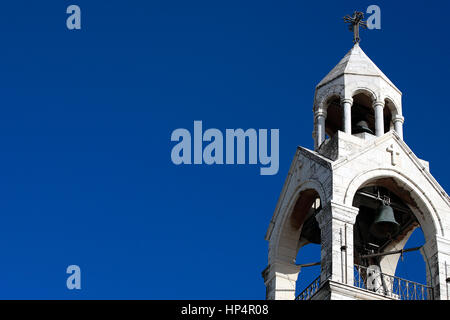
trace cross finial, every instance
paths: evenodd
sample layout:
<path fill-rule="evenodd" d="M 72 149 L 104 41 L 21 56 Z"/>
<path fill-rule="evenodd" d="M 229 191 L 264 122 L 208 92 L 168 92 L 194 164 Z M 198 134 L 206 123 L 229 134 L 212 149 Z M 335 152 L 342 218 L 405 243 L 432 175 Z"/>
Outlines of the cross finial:
<path fill-rule="evenodd" d="M 367 22 L 363 20 L 364 16 L 363 12 L 355 11 L 352 17 L 348 15 L 343 18 L 345 22 L 345 23 L 349 23 L 349 30 L 354 32 L 354 38 L 353 42 L 356 44 L 360 42 L 359 31 L 359 27 L 361 27 L 365 29 L 367 28 Z"/>

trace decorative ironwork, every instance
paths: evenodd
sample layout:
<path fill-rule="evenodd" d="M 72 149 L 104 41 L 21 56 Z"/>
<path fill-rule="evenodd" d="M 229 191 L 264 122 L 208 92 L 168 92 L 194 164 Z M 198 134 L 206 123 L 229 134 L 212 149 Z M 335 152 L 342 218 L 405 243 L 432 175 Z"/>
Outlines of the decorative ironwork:
<path fill-rule="evenodd" d="M 361 12 L 355 11 L 352 17 L 348 15 L 343 18 L 345 22 L 345 23 L 349 23 L 349 30 L 354 32 L 354 39 L 353 41 L 355 44 L 360 42 L 359 31 L 359 27 L 361 27 L 365 29 L 367 28 L 367 22 L 363 20 L 364 16 L 365 15 Z"/>
<path fill-rule="evenodd" d="M 375 268 L 366 267 L 358 265 L 355 265 L 354 272 L 354 286 L 369 291 L 396 299 L 401 300 L 433 300 L 433 291 L 431 287 L 418 283 L 380 272 Z"/>
<path fill-rule="evenodd" d="M 313 280 L 313 281 L 310 285 L 299 294 L 296 298 L 296 300 L 308 300 L 317 292 L 320 287 L 320 276 Z"/>
<path fill-rule="evenodd" d="M 379 267 L 374 266 L 368 267 L 357 265 L 354 266 L 354 287 L 368 291 L 377 294 L 400 300 L 433 300 L 433 291 L 432 287 L 383 273 L 379 271 Z M 315 279 L 296 297 L 296 300 L 310 300 L 320 288 L 320 276 Z"/>

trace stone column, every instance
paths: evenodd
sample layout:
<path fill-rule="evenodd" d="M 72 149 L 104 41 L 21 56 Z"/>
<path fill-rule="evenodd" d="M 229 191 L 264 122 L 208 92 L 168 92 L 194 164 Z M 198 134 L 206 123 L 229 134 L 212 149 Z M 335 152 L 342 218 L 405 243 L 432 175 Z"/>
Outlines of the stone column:
<path fill-rule="evenodd" d="M 384 133 L 384 121 L 383 116 L 384 102 L 382 101 L 374 101 L 373 106 L 375 114 L 375 132 L 376 136 L 382 136 Z"/>
<path fill-rule="evenodd" d="M 316 119 L 316 125 L 317 143 L 317 147 L 318 149 L 325 139 L 325 123 L 327 115 L 326 111 L 319 111 L 321 110 L 317 111 L 315 115 Z"/>
<path fill-rule="evenodd" d="M 354 282 L 353 232 L 353 228 L 359 209 L 354 207 L 340 204 L 331 201 L 328 205 L 321 210 L 316 216 L 321 232 L 321 240 L 322 244 L 321 251 L 321 284 L 330 280 L 353 286 Z"/>
<path fill-rule="evenodd" d="M 351 134 L 351 128 L 352 124 L 351 115 L 351 108 L 353 104 L 353 99 L 351 98 L 345 98 L 341 100 L 341 105 L 343 108 L 343 131 L 346 133 Z"/>
<path fill-rule="evenodd" d="M 404 117 L 399 115 L 398 115 L 393 118 L 394 129 L 398 134 L 403 141 L 403 129 Z"/>
<path fill-rule="evenodd" d="M 266 300 L 295 300 L 296 282 L 300 271 L 300 267 L 292 263 L 281 261 L 276 261 L 268 266 L 262 273 L 266 287 Z"/>

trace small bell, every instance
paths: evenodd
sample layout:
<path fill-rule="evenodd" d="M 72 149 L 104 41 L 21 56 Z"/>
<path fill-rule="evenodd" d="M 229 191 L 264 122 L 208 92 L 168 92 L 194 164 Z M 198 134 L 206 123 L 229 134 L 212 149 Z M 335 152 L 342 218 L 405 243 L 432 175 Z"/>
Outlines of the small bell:
<path fill-rule="evenodd" d="M 378 238 L 382 239 L 391 238 L 398 230 L 400 225 L 395 219 L 394 213 L 392 207 L 383 203 L 378 209 L 377 214 L 369 230 L 371 234 Z"/>
<path fill-rule="evenodd" d="M 365 132 L 373 135 L 373 131 L 369 128 L 367 121 L 363 120 L 356 122 L 355 128 L 352 130 L 354 134 L 363 133 Z"/>

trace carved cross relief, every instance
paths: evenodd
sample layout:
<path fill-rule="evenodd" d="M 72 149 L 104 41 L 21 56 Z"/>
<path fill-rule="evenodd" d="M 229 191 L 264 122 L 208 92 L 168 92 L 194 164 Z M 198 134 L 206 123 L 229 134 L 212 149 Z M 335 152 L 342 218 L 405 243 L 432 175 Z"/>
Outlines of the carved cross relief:
<path fill-rule="evenodd" d="M 397 165 L 400 161 L 400 157 L 399 159 L 400 153 L 397 148 L 394 144 L 392 144 L 386 148 L 386 151 L 390 153 L 391 153 L 391 163 L 393 166 Z"/>

